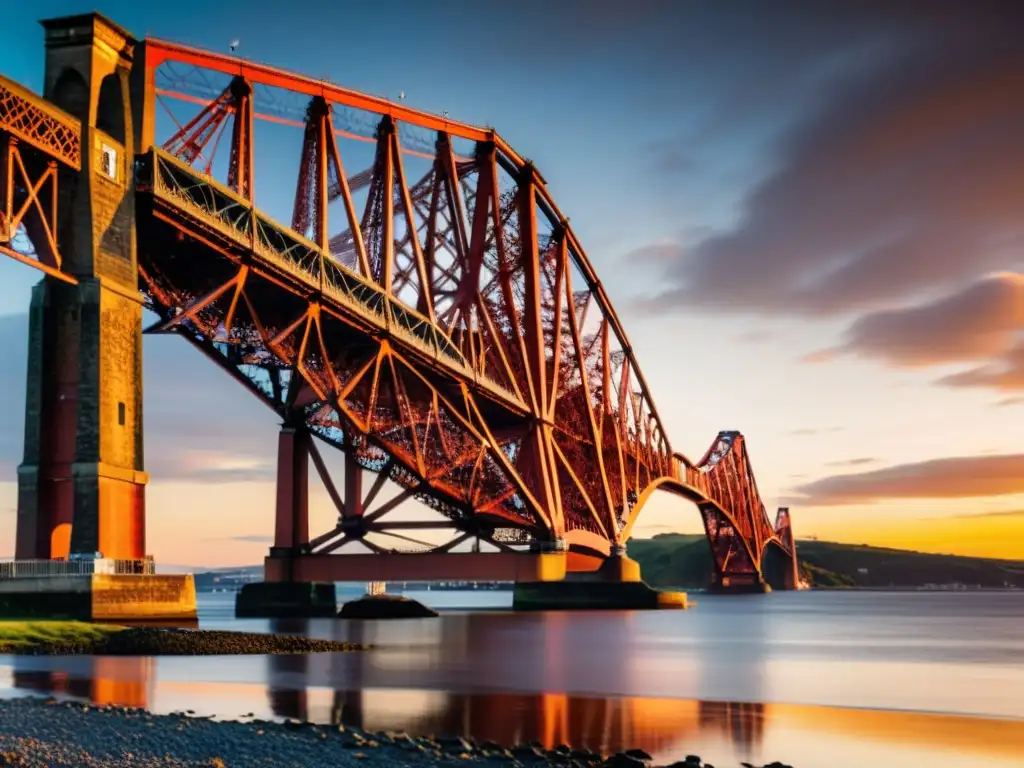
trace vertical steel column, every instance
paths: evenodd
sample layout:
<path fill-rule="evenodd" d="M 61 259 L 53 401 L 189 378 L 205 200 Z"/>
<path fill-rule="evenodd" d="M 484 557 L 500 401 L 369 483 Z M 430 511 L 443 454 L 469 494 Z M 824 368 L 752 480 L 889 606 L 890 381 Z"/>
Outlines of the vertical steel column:
<path fill-rule="evenodd" d="M 309 543 L 308 489 L 308 434 L 304 429 L 284 426 L 279 434 L 278 449 L 276 514 L 274 549 L 292 552 Z"/>
<path fill-rule="evenodd" d="M 363 516 L 362 469 L 354 455 L 346 451 L 344 455 L 344 516 L 349 518 L 354 517 L 359 517 Z"/>
<path fill-rule="evenodd" d="M 547 361 L 543 328 L 542 307 L 543 296 L 537 235 L 536 200 L 537 177 L 534 167 L 529 164 L 522 169 L 518 183 L 517 200 L 521 266 L 524 278 L 525 295 L 523 316 L 526 362 L 532 392 L 533 428 L 523 443 L 524 458 L 528 455 L 538 484 L 532 489 L 549 517 L 552 537 L 556 542 L 564 539 L 565 526 L 561 505 L 557 464 L 552 447 L 553 439 L 553 425 L 550 418 Z"/>

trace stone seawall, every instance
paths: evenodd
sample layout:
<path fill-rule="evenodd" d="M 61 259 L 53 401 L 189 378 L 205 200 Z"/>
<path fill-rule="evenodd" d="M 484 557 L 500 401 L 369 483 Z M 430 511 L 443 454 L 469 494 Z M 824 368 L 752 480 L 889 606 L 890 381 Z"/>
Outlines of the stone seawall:
<path fill-rule="evenodd" d="M 60 576 L 41 578 L 17 578 L 0 580 L 0 617 L 12 619 L 30 618 L 35 619 L 74 619 L 86 621 L 91 620 L 91 575 L 77 576 Z"/>
<path fill-rule="evenodd" d="M 193 575 L 108 575 L 94 574 L 91 580 L 91 618 L 98 621 L 159 620 L 197 620 L 196 590 Z"/>
<path fill-rule="evenodd" d="M 75 619 L 85 621 L 194 621 L 197 617 L 195 582 L 192 575 L 118 575 L 95 574 L 79 576 L 0 579 L 0 618 L 15 619 Z"/>

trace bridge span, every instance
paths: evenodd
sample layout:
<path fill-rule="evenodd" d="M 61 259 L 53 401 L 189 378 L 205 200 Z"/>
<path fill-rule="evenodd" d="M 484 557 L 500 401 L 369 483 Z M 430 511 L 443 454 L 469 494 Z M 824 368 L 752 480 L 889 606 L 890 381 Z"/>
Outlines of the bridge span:
<path fill-rule="evenodd" d="M 98 13 L 44 21 L 46 56 L 42 97 L 0 76 L 0 251 L 45 273 L 32 296 L 24 461 L 18 473 L 17 559 L 56 559 L 94 551 L 120 561 L 146 557 L 142 379 L 143 309 L 159 318 L 145 332 L 177 334 L 280 418 L 274 543 L 266 559 L 267 581 L 481 579 L 558 580 L 577 570 L 628 580 L 640 578 L 624 554 L 634 523 L 655 490 L 667 490 L 697 507 L 714 557 L 714 583 L 720 587 L 762 588 L 768 552 L 780 553 L 786 563 L 780 585 L 794 587 L 799 579 L 788 509 L 771 520 L 760 496 L 742 433 L 724 430 L 696 463 L 673 449 L 625 330 L 580 241 L 538 170 L 491 128 L 475 127 L 279 69 L 152 38 L 141 40 Z M 338 510 L 336 526 L 311 532 L 308 510 L 310 464 Z M 259 142 L 263 125 L 294 128 L 292 179 L 280 175 L 285 144 Z M 413 497 L 437 512 L 433 521 L 395 521 L 394 511 Z M 444 528 L 452 538 L 441 546 L 416 538 L 425 528 Z M 322 451 L 341 452 L 344 478 L 335 482 Z M 284 187 L 294 190 L 282 212 L 261 207 Z M 377 498 L 387 480 L 401 488 L 388 502 Z M 459 551 L 470 540 L 492 551 Z"/>

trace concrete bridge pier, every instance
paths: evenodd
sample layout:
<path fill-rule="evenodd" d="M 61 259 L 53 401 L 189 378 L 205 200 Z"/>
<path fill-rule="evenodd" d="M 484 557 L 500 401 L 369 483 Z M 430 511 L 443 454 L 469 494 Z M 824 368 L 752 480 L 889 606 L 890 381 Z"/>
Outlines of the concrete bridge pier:
<path fill-rule="evenodd" d="M 335 617 L 338 609 L 334 581 L 308 579 L 295 568 L 299 559 L 310 551 L 308 498 L 309 442 L 313 439 L 305 428 L 283 424 L 279 433 L 278 444 L 274 543 L 264 565 L 264 581 L 245 584 L 236 597 L 236 617 L 246 618 Z M 346 464 L 346 483 L 351 473 L 361 478 L 360 472 L 351 472 Z"/>
<path fill-rule="evenodd" d="M 121 582 L 135 596 L 120 601 L 146 600 L 134 579 L 148 579 L 149 589 L 179 594 L 181 602 L 165 617 L 153 616 L 153 605 L 138 604 L 139 618 L 195 619 L 195 594 L 190 577 L 144 575 L 132 565 L 145 562 L 145 489 L 148 479 L 143 459 L 142 301 L 138 291 L 133 172 L 136 147 L 135 127 L 148 104 L 131 102 L 129 87 L 136 43 L 129 33 L 95 13 L 43 22 L 46 47 L 43 97 L 81 122 L 81 168 L 60 168 L 58 236 L 67 281 L 47 276 L 32 290 L 23 461 L 19 469 L 15 560 L 34 561 L 62 560 L 73 554 L 96 555 L 120 564 L 118 573 L 105 576 L 104 596 Z M 55 604 L 72 600 L 75 614 L 93 615 L 101 592 L 96 575 L 72 589 L 41 576 L 26 580 L 22 591 L 18 578 L 4 580 L 5 603 L 12 611 L 31 593 L 39 611 L 46 612 L 48 586 Z"/>
<path fill-rule="evenodd" d="M 627 609 L 686 608 L 686 594 L 657 591 L 642 582 L 639 564 L 626 556 L 625 547 L 619 547 L 602 563 L 594 558 L 580 558 L 599 570 L 571 573 L 573 558 L 565 540 L 535 541 L 529 551 L 335 554 L 331 551 L 314 551 L 309 534 L 308 485 L 311 434 L 304 428 L 284 424 L 278 439 L 275 541 L 264 564 L 264 581 L 245 585 L 236 597 L 236 616 L 249 618 L 328 617 L 338 615 L 335 582 L 470 581 L 515 581 L 514 606 L 517 610 Z M 363 513 L 362 470 L 354 458 L 346 454 L 344 498 L 334 499 L 342 511 L 338 530 L 350 529 L 355 536 Z M 409 605 L 410 601 L 368 596 L 349 605 L 351 617 L 424 616 L 433 614 L 428 608 Z"/>
<path fill-rule="evenodd" d="M 70 552 L 101 553 L 112 559 L 139 559 L 145 556 L 145 484 L 142 429 L 142 303 L 138 292 L 134 216 L 132 109 L 127 90 L 134 42 L 126 32 L 95 15 L 46 21 L 45 98 L 82 121 L 82 165 L 74 184 L 62 184 L 59 204 L 64 271 L 76 277 L 73 285 L 48 276 L 34 289 L 31 305 L 24 460 L 18 472 L 19 488 L 16 558 L 22 559 L 65 558 Z"/>
<path fill-rule="evenodd" d="M 628 557 L 624 546 L 614 546 L 609 556 L 597 570 L 592 572 L 567 573 L 562 580 L 524 582 L 515 584 L 513 607 L 517 610 L 634 610 L 687 608 L 687 597 L 685 593 L 655 590 L 642 581 L 640 564 Z"/>
<path fill-rule="evenodd" d="M 772 591 L 770 584 L 758 574 L 724 575 L 716 574 L 711 587 L 709 591 L 716 594 L 766 594 Z"/>

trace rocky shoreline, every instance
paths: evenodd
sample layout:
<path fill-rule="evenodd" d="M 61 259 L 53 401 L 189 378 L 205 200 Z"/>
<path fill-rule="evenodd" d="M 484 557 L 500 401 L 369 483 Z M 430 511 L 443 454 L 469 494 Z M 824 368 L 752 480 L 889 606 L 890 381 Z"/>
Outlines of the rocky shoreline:
<path fill-rule="evenodd" d="M 24 655 L 93 655 L 126 656 L 287 654 L 368 650 L 369 646 L 308 638 L 303 636 L 169 628 L 129 627 L 100 636 L 71 637 L 40 640 L 29 645 L 9 648 L 0 647 L 0 653 L 14 653 Z"/>
<path fill-rule="evenodd" d="M 536 743 L 509 747 L 456 736 L 417 738 L 401 733 L 369 733 L 353 727 L 320 725 L 290 721 L 217 721 L 184 713 L 157 715 L 141 709 L 102 707 L 55 699 L 26 698 L 0 701 L 0 762 L 35 768 L 95 768 L 113 766 L 180 768 L 195 767 L 327 766 L 373 768 L 401 768 L 470 763 L 489 766 L 606 766 L 610 768 L 653 768 L 651 757 L 639 749 L 607 756 L 563 746 L 548 751 Z M 714 768 L 694 755 L 669 768 Z M 778 762 L 764 768 L 790 768 Z"/>

